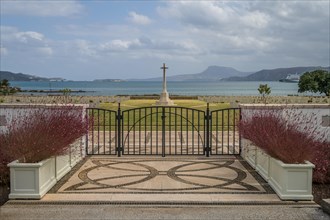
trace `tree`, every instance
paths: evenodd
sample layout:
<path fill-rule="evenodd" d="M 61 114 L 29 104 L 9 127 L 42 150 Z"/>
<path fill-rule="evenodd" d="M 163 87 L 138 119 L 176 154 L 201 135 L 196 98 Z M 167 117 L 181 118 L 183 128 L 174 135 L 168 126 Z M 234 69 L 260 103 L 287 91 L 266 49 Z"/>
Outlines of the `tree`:
<path fill-rule="evenodd" d="M 0 83 L 1 87 L 9 87 L 10 85 L 8 80 L 7 79 L 3 79 Z"/>
<path fill-rule="evenodd" d="M 267 84 L 260 84 L 258 90 L 261 95 L 262 95 L 262 99 L 265 104 L 266 102 L 266 95 L 269 95 L 271 93 L 271 89 L 270 86 L 269 88 Z"/>
<path fill-rule="evenodd" d="M 17 92 L 21 91 L 20 88 L 15 87 L 11 87 L 9 81 L 6 79 L 2 79 L 4 80 L 0 81 L 0 94 L 4 95 L 8 95 L 13 94 Z"/>
<path fill-rule="evenodd" d="M 300 93 L 308 91 L 315 93 L 319 92 L 320 94 L 324 93 L 326 96 L 330 96 L 330 72 L 323 70 L 314 70 L 316 71 L 308 72 L 304 73 L 300 78 L 298 85 L 299 88 L 298 91 Z"/>
<path fill-rule="evenodd" d="M 69 96 L 72 91 L 72 90 L 68 88 L 63 88 L 65 89 L 60 90 L 63 94 L 65 96 Z"/>

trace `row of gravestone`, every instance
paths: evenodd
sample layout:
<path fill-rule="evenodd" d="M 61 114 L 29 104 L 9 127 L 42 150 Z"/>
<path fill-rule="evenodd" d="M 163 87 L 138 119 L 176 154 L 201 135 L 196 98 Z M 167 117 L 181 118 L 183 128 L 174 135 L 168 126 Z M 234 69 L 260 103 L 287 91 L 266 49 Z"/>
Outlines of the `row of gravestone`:
<path fill-rule="evenodd" d="M 264 100 L 259 96 L 198 96 L 198 100 L 203 101 L 210 103 L 231 103 L 231 105 L 235 105 L 238 103 L 264 103 Z M 311 97 L 289 96 L 272 96 L 266 98 L 266 102 L 268 103 L 283 104 L 298 103 L 303 104 L 310 103 L 323 104 L 330 103 L 330 99 L 326 97 Z"/>

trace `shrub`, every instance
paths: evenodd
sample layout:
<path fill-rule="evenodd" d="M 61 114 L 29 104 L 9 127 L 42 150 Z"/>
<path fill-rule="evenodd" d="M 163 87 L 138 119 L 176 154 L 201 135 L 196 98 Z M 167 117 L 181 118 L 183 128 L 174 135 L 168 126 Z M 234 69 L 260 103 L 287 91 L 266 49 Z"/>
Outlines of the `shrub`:
<path fill-rule="evenodd" d="M 7 164 L 16 159 L 13 155 L 8 154 L 8 151 L 5 151 L 5 147 L 6 147 L 5 141 L 4 134 L 0 133 L 0 171 L 0 185 L 3 184 L 9 184 L 9 170 L 7 166 Z"/>
<path fill-rule="evenodd" d="M 21 91 L 21 89 L 17 87 L 11 87 L 9 81 L 6 79 L 4 79 L 0 81 L 0 94 L 5 95 L 3 96 L 14 94 Z"/>
<path fill-rule="evenodd" d="M 263 101 L 266 105 L 267 98 L 265 97 L 268 96 L 271 92 L 271 88 L 267 86 L 269 85 L 266 84 L 260 84 L 258 90 L 259 92 L 262 96 L 262 103 Z"/>
<path fill-rule="evenodd" d="M 271 156 L 285 163 L 304 163 L 305 160 L 311 160 L 313 157 L 313 146 L 316 145 L 315 141 L 315 137 L 321 136 L 320 135 L 317 130 L 314 122 L 315 120 L 315 115 L 310 116 L 304 115 L 295 110 L 264 110 L 256 111 L 251 117 L 247 117 L 240 121 L 239 126 L 242 137 L 247 138 L 262 149 Z"/>
<path fill-rule="evenodd" d="M 8 127 L 8 131 L 2 135 L 3 142 L 1 147 L 4 155 L 12 155 L 14 159 L 18 159 L 22 162 L 27 162 L 31 163 L 38 162 L 49 157 L 63 154 L 67 152 L 71 143 L 72 143 L 87 132 L 87 120 L 83 116 L 82 107 L 63 106 L 61 107 L 57 106 L 57 107 L 37 109 L 22 115 L 13 120 Z"/>
<path fill-rule="evenodd" d="M 315 168 L 313 174 L 313 182 L 322 183 L 330 183 L 330 144 L 325 141 L 321 142 L 321 141 L 316 144 L 315 143 L 314 152 L 314 156 L 312 160 L 311 161 L 315 166 Z"/>
<path fill-rule="evenodd" d="M 263 110 L 257 111 L 249 117 L 244 118 L 239 122 L 239 127 L 242 137 L 248 139 L 263 150 L 272 157 L 280 160 L 285 163 L 303 163 L 307 160 L 311 161 L 315 166 L 312 181 L 322 183 L 330 182 L 330 144 L 326 138 L 326 133 L 318 132 L 315 115 L 306 115 L 296 110 Z"/>

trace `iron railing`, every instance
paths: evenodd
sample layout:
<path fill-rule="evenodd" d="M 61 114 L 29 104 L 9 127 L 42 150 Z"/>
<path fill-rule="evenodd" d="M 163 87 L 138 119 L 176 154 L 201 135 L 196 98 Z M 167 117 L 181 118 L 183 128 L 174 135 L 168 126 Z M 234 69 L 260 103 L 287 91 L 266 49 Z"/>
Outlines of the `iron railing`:
<path fill-rule="evenodd" d="M 119 104 L 117 111 L 97 108 L 87 108 L 87 114 L 91 121 L 87 141 L 86 154 L 91 155 L 161 155 L 164 157 L 167 155 L 207 155 L 220 155 L 224 154 L 233 155 L 240 154 L 240 136 L 237 128 L 237 124 L 240 119 L 240 108 L 234 108 L 222 109 L 210 111 L 208 104 L 206 111 L 191 108 L 172 106 L 156 106 L 135 108 L 122 111 Z"/>

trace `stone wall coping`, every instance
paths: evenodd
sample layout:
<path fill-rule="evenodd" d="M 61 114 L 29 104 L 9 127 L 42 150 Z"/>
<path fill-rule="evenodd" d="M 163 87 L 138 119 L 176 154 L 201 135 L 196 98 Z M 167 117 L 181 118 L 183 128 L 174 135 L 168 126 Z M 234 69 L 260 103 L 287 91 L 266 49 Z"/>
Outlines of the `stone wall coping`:
<path fill-rule="evenodd" d="M 54 107 L 61 107 L 65 106 L 70 107 L 79 107 L 88 108 L 89 106 L 89 104 L 28 104 L 24 103 L 21 104 L 17 103 L 13 104 L 7 103 L 3 103 L 5 104 L 0 104 L 0 108 L 34 108 L 45 107 L 49 108 Z"/>
<path fill-rule="evenodd" d="M 329 109 L 330 112 L 330 105 L 328 104 L 239 104 L 239 107 L 245 109 L 256 109 L 275 108 L 283 108 L 308 109 Z"/>

